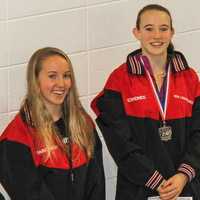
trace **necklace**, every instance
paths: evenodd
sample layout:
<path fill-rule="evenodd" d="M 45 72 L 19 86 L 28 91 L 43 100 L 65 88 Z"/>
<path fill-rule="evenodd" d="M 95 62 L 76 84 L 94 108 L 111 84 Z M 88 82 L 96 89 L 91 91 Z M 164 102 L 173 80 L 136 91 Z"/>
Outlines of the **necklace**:
<path fill-rule="evenodd" d="M 160 90 L 163 84 L 163 82 L 166 76 L 166 72 L 164 71 L 159 73 L 158 73 L 154 75 L 155 84 L 157 85 L 158 90 Z"/>
<path fill-rule="evenodd" d="M 166 76 L 166 72 L 164 71 L 159 73 L 158 73 L 154 76 L 157 78 L 164 78 Z"/>

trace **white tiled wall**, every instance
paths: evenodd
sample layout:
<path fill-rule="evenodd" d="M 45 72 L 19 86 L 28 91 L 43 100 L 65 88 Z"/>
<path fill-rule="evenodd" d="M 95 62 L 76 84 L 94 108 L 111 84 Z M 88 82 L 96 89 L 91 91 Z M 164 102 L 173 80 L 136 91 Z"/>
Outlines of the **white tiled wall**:
<path fill-rule="evenodd" d="M 38 48 L 45 46 L 56 46 L 64 50 L 69 53 L 80 52 L 86 51 L 86 12 L 84 8 L 80 8 L 72 11 L 65 11 L 54 13 L 50 13 L 42 15 L 38 15 L 29 17 L 13 19 L 8 21 L 7 26 L 7 32 L 9 52 L 9 64 L 11 65 L 26 62 L 32 53 L 34 51 Z"/>
<path fill-rule="evenodd" d="M 134 26 L 137 12 L 143 6 L 150 3 L 159 3 L 168 7 L 171 12 L 173 17 L 176 34 L 174 41 L 175 46 L 186 54 L 189 63 L 199 71 L 200 67 L 199 62 L 200 42 L 200 23 L 199 0 L 182 1 L 178 0 L 169 0 L 167 1 L 157 0 L 61 0 L 0 0 L 0 86 L 0 130 L 1 132 L 17 111 L 25 93 L 26 88 L 25 77 L 26 65 L 29 58 L 36 49 L 46 46 L 55 46 L 62 49 L 68 53 L 73 63 L 81 100 L 83 104 L 94 118 L 94 115 L 89 108 L 89 103 L 94 96 L 101 90 L 109 73 L 126 59 L 126 55 L 139 46 L 131 32 Z M 104 163 L 106 175 L 107 200 L 114 200 L 117 169 L 106 148 L 104 143 Z"/>
<path fill-rule="evenodd" d="M 6 69 L 1 69 L 0 72 L 0 92 L 1 90 L 0 95 L 0 113 L 7 113 L 8 111 L 8 70 Z"/>
<path fill-rule="evenodd" d="M 19 0 L 15 1 L 11 0 L 6 0 L 7 2 L 8 15 L 8 19 L 19 18 L 21 18 L 25 16 L 38 15 L 42 15 L 45 13 L 50 13 L 60 11 L 66 11 L 69 9 L 81 7 L 84 8 L 86 5 L 85 0 L 67 0 L 69 1 L 63 0 L 53 0 L 41 0 L 43 1 L 37 0 L 28 0 L 30 1 L 24 0 Z"/>
<path fill-rule="evenodd" d="M 20 106 L 24 96 L 26 89 L 26 76 L 25 78 L 26 70 L 26 65 L 24 64 L 20 64 L 22 65 L 18 65 L 12 66 L 9 70 L 8 87 L 8 108 L 9 112 L 12 112 L 18 110 Z"/>

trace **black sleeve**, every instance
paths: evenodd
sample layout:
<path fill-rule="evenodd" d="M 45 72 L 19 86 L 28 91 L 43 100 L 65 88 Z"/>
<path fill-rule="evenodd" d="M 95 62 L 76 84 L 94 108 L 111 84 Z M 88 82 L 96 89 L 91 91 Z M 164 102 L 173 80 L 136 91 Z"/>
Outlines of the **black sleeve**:
<path fill-rule="evenodd" d="M 95 129 L 95 135 L 96 141 L 95 146 L 94 155 L 88 166 L 87 183 L 85 196 L 84 200 L 105 200 L 105 177 L 103 165 L 102 146 L 101 140 L 100 139 Z"/>
<path fill-rule="evenodd" d="M 185 172 L 188 176 L 191 181 L 195 176 L 196 176 L 200 177 L 200 97 L 197 97 L 193 105 L 192 115 L 191 122 L 191 130 L 189 134 L 188 143 L 188 147 L 184 157 L 182 161 L 183 164 L 181 165 L 180 166 L 178 170 L 184 173 Z"/>
<path fill-rule="evenodd" d="M 104 90 L 104 94 L 98 98 L 96 105 L 101 113 L 96 120 L 97 123 L 102 133 L 107 146 L 109 151 L 116 163 L 119 169 L 121 175 L 125 176 L 129 181 L 139 185 L 145 186 L 155 190 L 159 186 L 163 179 L 162 175 L 156 170 L 153 163 L 144 153 L 143 149 L 134 142 L 133 134 L 130 129 L 129 122 L 124 110 L 122 99 L 120 93 L 115 91 L 109 90 Z"/>
<path fill-rule="evenodd" d="M 42 181 L 40 177 L 37 169 L 33 161 L 32 155 L 29 148 L 25 145 L 11 141 L 1 141 L 0 144 L 0 181 L 12 200 L 42 200 L 46 199 L 51 200 L 55 200 L 46 186 Z"/>

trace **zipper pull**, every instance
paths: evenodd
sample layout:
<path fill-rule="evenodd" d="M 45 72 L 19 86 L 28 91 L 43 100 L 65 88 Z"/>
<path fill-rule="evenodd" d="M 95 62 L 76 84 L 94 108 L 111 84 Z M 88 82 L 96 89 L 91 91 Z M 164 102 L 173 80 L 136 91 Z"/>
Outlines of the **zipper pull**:
<path fill-rule="evenodd" d="M 163 127 L 166 127 L 166 121 L 164 119 L 163 123 Z"/>
<path fill-rule="evenodd" d="M 71 176 L 71 180 L 73 184 L 74 181 L 74 173 L 72 171 L 71 174 L 70 173 Z"/>

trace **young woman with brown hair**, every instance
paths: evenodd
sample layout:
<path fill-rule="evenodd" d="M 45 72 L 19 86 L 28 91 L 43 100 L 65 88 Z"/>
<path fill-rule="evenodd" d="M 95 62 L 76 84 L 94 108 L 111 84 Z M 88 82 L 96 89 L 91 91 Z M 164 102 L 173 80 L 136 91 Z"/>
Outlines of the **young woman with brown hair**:
<path fill-rule="evenodd" d="M 200 199 L 200 103 L 200 85 L 198 76 L 193 69 L 189 67 L 183 54 L 174 50 L 171 41 L 174 34 L 174 29 L 170 13 L 165 7 L 155 4 L 151 4 L 146 6 L 140 10 L 133 33 L 140 43 L 141 48 L 128 55 L 126 63 L 124 63 L 111 73 L 102 92 L 93 100 L 92 107 L 97 115 L 97 123 L 101 130 L 108 148 L 118 167 L 116 200 L 143 200 L 157 196 L 162 200 L 174 200 L 181 196 L 192 198 L 196 200 Z"/>

